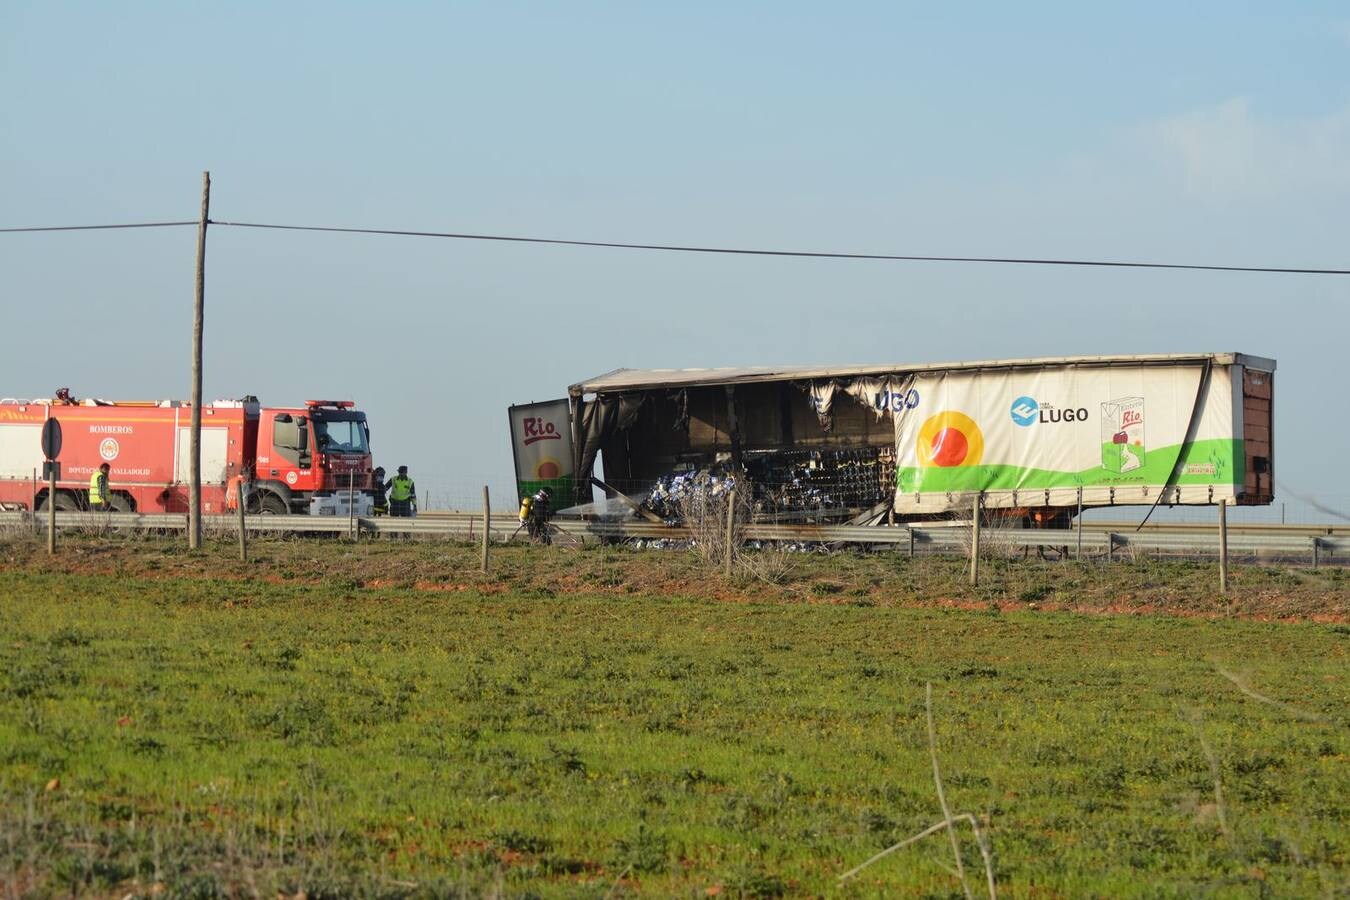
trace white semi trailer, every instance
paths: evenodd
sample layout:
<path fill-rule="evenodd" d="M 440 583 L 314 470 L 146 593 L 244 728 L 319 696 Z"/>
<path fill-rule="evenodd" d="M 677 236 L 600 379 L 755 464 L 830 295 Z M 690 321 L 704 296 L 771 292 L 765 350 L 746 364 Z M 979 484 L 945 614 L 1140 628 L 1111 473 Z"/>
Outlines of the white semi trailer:
<path fill-rule="evenodd" d="M 862 505 L 889 501 L 892 516 L 915 519 L 968 508 L 975 494 L 986 507 L 1025 510 L 1033 521 L 1057 520 L 1070 507 L 1149 504 L 1269 504 L 1273 498 L 1273 360 L 1237 352 L 1044 358 L 872 366 L 655 370 L 621 369 L 571 385 L 568 398 L 550 407 L 572 455 L 557 470 L 586 491 L 599 456 L 608 482 L 634 494 L 671 471 L 719 464 L 773 472 L 774 459 L 845 459 L 852 497 L 867 497 L 856 489 L 856 473 L 875 456 L 876 490 Z"/>

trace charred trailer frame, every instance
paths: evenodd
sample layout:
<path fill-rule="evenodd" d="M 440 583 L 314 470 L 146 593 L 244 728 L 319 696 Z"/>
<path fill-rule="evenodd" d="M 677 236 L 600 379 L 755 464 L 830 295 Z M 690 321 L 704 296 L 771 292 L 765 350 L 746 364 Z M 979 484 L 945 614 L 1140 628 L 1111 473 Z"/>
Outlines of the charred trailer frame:
<path fill-rule="evenodd" d="M 579 412 L 576 470 L 582 474 L 577 483 L 587 486 L 597 452 L 601 458 L 606 482 L 627 494 L 643 492 L 664 475 L 682 469 L 701 469 L 722 464 L 755 472 L 772 461 L 786 465 L 813 466 L 822 458 L 846 457 L 853 462 L 866 462 L 894 452 L 894 425 L 858 403 L 836 404 L 831 414 L 822 417 L 811 407 L 808 386 L 792 379 L 667 385 L 629 390 L 573 393 L 572 399 Z M 890 486 L 873 479 L 870 484 L 852 485 L 852 496 L 871 496 L 865 506 L 873 506 L 888 494 Z M 836 517 L 859 508 L 839 506 L 830 512 Z"/>

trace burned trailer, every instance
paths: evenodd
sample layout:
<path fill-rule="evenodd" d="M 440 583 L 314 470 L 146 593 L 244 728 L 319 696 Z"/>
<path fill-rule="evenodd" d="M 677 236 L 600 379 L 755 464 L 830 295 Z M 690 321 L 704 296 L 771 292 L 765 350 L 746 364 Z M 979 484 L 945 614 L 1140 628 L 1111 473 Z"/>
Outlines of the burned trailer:
<path fill-rule="evenodd" d="M 972 498 L 1035 525 L 1064 521 L 1079 505 L 1269 504 L 1273 498 L 1273 360 L 1233 353 L 1102 356 L 832 368 L 620 369 L 570 386 L 568 400 L 575 480 L 582 501 L 599 464 L 607 484 L 633 498 L 678 475 L 710 470 L 743 473 L 754 486 L 756 515 L 762 519 L 875 522 L 888 518 L 923 519 L 969 510 Z"/>

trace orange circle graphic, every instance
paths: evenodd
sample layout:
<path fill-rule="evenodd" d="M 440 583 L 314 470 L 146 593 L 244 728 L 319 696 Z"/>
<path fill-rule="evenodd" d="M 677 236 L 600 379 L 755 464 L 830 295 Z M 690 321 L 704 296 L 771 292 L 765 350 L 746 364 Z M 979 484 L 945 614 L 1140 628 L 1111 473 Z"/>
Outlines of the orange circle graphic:
<path fill-rule="evenodd" d="M 921 465 L 927 467 L 954 467 L 978 465 L 982 459 L 984 444 L 982 432 L 973 419 L 960 411 L 944 410 L 930 417 L 920 426 L 916 440 L 916 449 Z"/>

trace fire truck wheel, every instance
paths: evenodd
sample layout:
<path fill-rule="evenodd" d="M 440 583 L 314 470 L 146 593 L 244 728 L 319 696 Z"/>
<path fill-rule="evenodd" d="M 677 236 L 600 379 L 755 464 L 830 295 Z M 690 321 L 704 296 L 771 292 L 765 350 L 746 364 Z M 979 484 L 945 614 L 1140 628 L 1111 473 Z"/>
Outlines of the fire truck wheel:
<path fill-rule="evenodd" d="M 112 512 L 134 512 L 133 504 L 129 498 L 122 494 L 114 493 L 109 497 L 109 505 Z"/>
<path fill-rule="evenodd" d="M 264 515 L 286 515 L 289 511 L 285 502 L 282 498 L 275 494 L 270 492 L 263 495 L 260 506 L 259 512 Z"/>
<path fill-rule="evenodd" d="M 55 509 L 59 512 L 66 512 L 79 511 L 81 508 L 79 502 L 69 494 L 63 491 L 58 491 L 55 496 Z M 48 506 L 49 498 L 44 497 L 38 506 L 38 511 L 47 512 Z"/>

